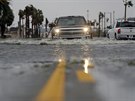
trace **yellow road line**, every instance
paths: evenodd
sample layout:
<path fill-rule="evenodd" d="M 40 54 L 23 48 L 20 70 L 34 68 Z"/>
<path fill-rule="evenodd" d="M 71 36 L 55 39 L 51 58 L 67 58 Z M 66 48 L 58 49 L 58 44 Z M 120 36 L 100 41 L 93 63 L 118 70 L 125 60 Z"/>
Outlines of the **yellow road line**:
<path fill-rule="evenodd" d="M 90 73 L 88 74 L 81 70 L 77 70 L 79 71 L 76 71 L 77 76 L 79 81 L 82 82 L 88 82 L 95 83 L 95 81 L 93 77 Z"/>
<path fill-rule="evenodd" d="M 63 62 L 60 62 L 57 66 L 56 70 L 54 72 L 45 86 L 44 88 L 43 86 L 43 88 L 37 97 L 35 101 L 64 101 L 64 94 L 65 96 L 64 92 L 65 80 L 65 65 L 66 65 L 65 61 L 61 61 Z"/>

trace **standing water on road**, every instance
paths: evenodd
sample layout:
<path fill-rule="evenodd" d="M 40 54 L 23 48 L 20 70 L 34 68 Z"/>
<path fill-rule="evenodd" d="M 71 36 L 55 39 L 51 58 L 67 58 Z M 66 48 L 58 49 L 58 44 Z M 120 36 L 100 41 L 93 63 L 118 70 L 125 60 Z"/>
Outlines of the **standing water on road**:
<path fill-rule="evenodd" d="M 65 91 L 67 95 L 65 95 L 65 101 L 90 101 L 92 97 L 95 98 L 95 101 L 103 100 L 104 101 L 134 101 L 135 97 L 134 98 L 135 90 L 135 81 L 134 83 L 135 75 L 134 76 L 135 68 L 135 40 L 118 40 L 120 41 L 113 40 L 109 40 L 105 38 L 95 38 L 90 40 L 80 39 L 69 40 L 63 39 L 56 40 L 46 39 L 32 39 L 28 40 L 14 39 L 0 40 L 0 98 L 4 101 L 32 101 L 33 98 L 37 96 L 38 93 L 49 78 L 55 69 L 57 64 L 60 59 L 65 59 L 67 63 L 65 74 L 66 74 L 66 78 Z M 90 76 L 94 78 L 94 83 L 83 83 L 81 82 L 83 74 L 75 75 L 77 71 L 77 73 L 82 73 L 81 70 Z"/>

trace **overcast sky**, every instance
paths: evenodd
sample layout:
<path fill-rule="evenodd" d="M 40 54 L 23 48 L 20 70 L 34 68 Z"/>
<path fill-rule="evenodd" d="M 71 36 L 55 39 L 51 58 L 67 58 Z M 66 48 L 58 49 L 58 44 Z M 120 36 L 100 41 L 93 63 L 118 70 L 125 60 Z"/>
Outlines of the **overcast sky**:
<path fill-rule="evenodd" d="M 18 13 L 19 9 L 24 9 L 27 5 L 31 4 L 37 8 L 42 10 L 45 17 L 46 17 L 51 21 L 55 18 L 60 16 L 75 15 L 82 15 L 86 17 L 87 19 L 87 10 L 89 10 L 89 20 L 98 19 L 98 15 L 100 11 L 103 12 L 111 12 L 115 11 L 115 18 L 120 18 L 124 16 L 124 9 L 123 0 L 12 0 L 11 4 L 13 11 L 15 15 L 15 20 L 13 24 L 13 25 L 17 25 L 18 17 Z M 135 17 L 135 4 L 134 7 L 128 8 L 127 12 L 127 16 L 130 17 Z M 135 0 L 132 0 L 133 4 L 135 3 Z M 106 15 L 109 16 L 109 14 Z"/>

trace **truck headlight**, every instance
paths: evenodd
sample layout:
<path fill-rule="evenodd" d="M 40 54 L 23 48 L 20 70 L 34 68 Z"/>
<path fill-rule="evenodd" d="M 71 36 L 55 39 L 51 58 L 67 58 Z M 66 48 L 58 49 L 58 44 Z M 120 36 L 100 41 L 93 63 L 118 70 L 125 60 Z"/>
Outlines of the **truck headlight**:
<path fill-rule="evenodd" d="M 84 32 L 88 32 L 89 30 L 89 28 L 88 27 L 84 27 L 83 30 Z"/>
<path fill-rule="evenodd" d="M 60 31 L 61 30 L 57 28 L 56 30 L 55 28 L 55 32 L 57 35 Z"/>

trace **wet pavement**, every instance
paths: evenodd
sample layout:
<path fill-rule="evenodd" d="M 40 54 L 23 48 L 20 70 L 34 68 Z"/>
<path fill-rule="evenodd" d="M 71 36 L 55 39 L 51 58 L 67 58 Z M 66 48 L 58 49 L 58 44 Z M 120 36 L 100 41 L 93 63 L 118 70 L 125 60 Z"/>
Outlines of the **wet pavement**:
<path fill-rule="evenodd" d="M 135 76 L 133 72 L 135 71 L 135 48 L 135 44 L 113 44 L 111 45 L 102 45 L 92 46 L 93 50 L 93 55 L 95 63 L 95 67 L 96 67 L 93 71 L 93 75 L 95 78 L 97 82 L 97 86 L 96 88 L 100 93 L 100 94 L 104 99 L 104 101 L 134 101 L 135 98 L 134 93 L 135 95 L 135 90 L 134 85 L 135 87 L 135 80 L 134 82 Z"/>
<path fill-rule="evenodd" d="M 116 41 L 112 42 L 104 43 L 107 41 L 98 40 L 91 44 L 87 41 L 86 43 L 77 40 L 77 43 L 74 44 L 75 40 L 66 40 L 65 44 L 60 43 L 64 41 L 62 41 L 51 44 L 44 44 L 47 42 L 40 44 L 25 44 L 19 44 L 17 42 L 13 44 L 1 43 L 0 46 L 0 99 L 3 101 L 34 101 L 37 96 L 43 87 L 48 81 L 50 77 L 57 67 L 58 60 L 65 57 L 66 63 L 66 68 L 65 73 L 66 77 L 65 82 L 65 87 L 64 91 L 65 93 L 64 97 L 64 101 L 134 101 L 135 97 L 135 83 L 134 81 L 135 77 L 134 73 L 135 69 L 135 46 L 134 42 L 127 41 L 117 42 Z M 96 82 L 82 82 L 77 75 L 77 71 L 83 71 L 88 72 L 88 75 L 91 75 Z M 84 71 L 84 59 L 88 59 L 94 66 L 94 68 L 87 68 Z"/>

